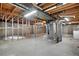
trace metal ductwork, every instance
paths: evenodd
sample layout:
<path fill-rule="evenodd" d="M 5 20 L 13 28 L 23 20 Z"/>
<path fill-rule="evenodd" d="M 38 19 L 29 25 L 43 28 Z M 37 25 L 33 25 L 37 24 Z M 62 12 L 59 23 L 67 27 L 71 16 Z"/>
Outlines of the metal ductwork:
<path fill-rule="evenodd" d="M 55 19 L 52 17 L 47 13 L 37 8 L 31 3 L 12 3 L 15 5 L 25 9 L 25 12 L 23 13 L 28 13 L 34 10 L 35 10 L 39 11 L 37 13 L 37 15 L 35 15 L 36 17 L 42 19 L 42 17 L 46 17 L 45 18 L 47 22 L 51 20 L 53 21 Z"/>

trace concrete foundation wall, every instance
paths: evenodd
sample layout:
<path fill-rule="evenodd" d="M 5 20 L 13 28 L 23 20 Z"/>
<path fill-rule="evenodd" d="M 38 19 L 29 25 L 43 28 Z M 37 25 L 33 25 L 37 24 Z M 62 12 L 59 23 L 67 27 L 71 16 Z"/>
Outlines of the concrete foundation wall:
<path fill-rule="evenodd" d="M 19 24 L 19 29 L 18 31 L 18 26 L 15 22 L 13 25 L 13 35 L 15 35 L 15 36 L 19 34 L 19 36 L 22 36 L 23 33 L 23 36 L 27 36 L 27 37 L 32 34 L 36 34 L 34 33 L 38 34 L 46 32 L 42 29 L 46 27 L 41 26 L 39 27 L 35 25 L 29 25 L 23 24 L 23 27 L 22 24 Z M 0 22 L 0 38 L 5 37 L 5 23 L 4 22 Z M 8 26 L 7 31 L 7 36 L 12 36 L 12 24 L 11 23 L 7 23 L 7 28 Z M 32 28 L 32 26 L 33 26 L 33 27 Z M 23 28 L 23 29 L 22 30 L 22 28 Z M 22 33 L 22 31 L 23 31 L 23 32 Z"/>
<path fill-rule="evenodd" d="M 65 25 L 61 28 L 64 28 L 62 30 L 64 34 L 69 34 L 73 35 L 73 31 L 75 30 L 79 30 L 79 25 Z"/>

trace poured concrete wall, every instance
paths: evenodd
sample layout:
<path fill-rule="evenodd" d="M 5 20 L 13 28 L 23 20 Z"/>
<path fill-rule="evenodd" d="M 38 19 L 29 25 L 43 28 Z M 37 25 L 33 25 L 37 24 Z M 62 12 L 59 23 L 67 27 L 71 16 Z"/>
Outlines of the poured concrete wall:
<path fill-rule="evenodd" d="M 79 30 L 79 25 L 65 25 L 61 28 L 64 28 L 62 30 L 64 34 L 69 34 L 73 35 L 73 31 L 75 30 Z"/>
<path fill-rule="evenodd" d="M 14 23 L 13 26 L 13 35 L 15 35 L 15 36 L 19 34 L 19 36 L 22 36 L 23 33 L 23 36 L 29 37 L 30 36 L 33 34 L 38 34 L 45 33 L 45 29 L 44 31 L 45 27 L 46 26 L 39 25 L 41 26 L 35 25 L 30 25 L 22 24 L 24 25 L 20 24 L 19 25 L 19 31 L 18 28 L 18 24 Z M 5 23 L 4 22 L 0 22 L 0 38 L 5 37 Z M 7 23 L 7 36 L 12 36 L 12 24 L 11 23 Z"/>

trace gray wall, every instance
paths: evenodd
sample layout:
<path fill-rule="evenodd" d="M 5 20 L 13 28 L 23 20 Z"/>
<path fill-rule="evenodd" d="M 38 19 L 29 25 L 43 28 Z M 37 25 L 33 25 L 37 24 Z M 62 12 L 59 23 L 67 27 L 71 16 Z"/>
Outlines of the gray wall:
<path fill-rule="evenodd" d="M 26 24 L 23 24 L 23 29 L 22 29 L 22 24 L 19 24 L 19 31 L 18 31 L 18 27 L 16 23 L 13 24 L 13 27 L 14 29 L 13 29 L 13 35 L 15 35 L 15 36 L 19 34 L 19 36 L 22 36 L 22 30 L 23 30 L 23 34 L 25 36 L 27 35 L 27 36 L 35 33 L 36 31 L 34 31 L 36 29 L 35 27 L 35 25 L 32 26 L 32 25 L 26 25 Z M 5 37 L 5 23 L 4 22 L 0 22 L 0 38 Z M 7 36 L 12 36 L 12 24 L 11 23 L 7 23 L 7 26 L 8 28 L 7 28 Z M 43 29 L 42 25 L 41 25 L 38 27 L 38 25 L 37 26 L 38 28 L 37 28 L 38 33 L 42 33 L 42 29 Z M 34 32 L 33 31 L 34 31 Z"/>
<path fill-rule="evenodd" d="M 75 30 L 79 30 L 79 25 L 64 25 L 62 28 L 62 30 L 64 34 L 68 34 L 73 35 L 73 31 Z"/>

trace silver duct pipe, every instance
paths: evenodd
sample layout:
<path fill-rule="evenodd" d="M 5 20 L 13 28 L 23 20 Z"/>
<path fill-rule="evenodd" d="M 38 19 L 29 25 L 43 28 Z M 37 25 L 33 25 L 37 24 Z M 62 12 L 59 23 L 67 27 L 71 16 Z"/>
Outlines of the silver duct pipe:
<path fill-rule="evenodd" d="M 56 25 L 56 35 L 57 43 L 61 41 L 62 41 L 62 23 L 66 21 L 64 20 L 57 20 L 55 21 Z"/>

